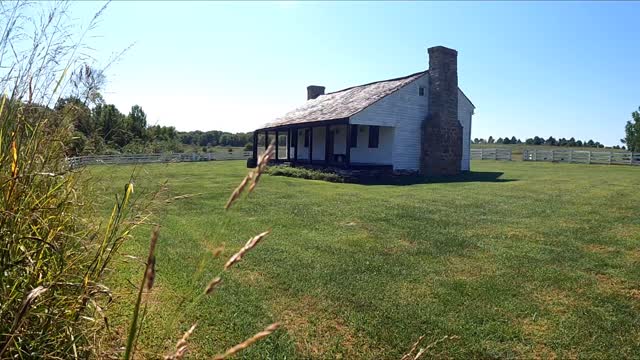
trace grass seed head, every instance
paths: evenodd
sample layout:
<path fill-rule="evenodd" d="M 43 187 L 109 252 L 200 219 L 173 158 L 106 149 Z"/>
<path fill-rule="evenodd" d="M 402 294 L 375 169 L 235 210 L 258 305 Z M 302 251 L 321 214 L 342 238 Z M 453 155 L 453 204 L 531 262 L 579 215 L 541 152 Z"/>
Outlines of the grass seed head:
<path fill-rule="evenodd" d="M 226 270 L 235 264 L 241 261 L 244 254 L 250 250 L 254 247 L 263 239 L 270 233 L 270 230 L 263 232 L 248 240 L 246 244 L 236 253 L 228 259 L 224 266 L 224 270 Z"/>
<path fill-rule="evenodd" d="M 212 279 L 205 290 L 205 295 L 207 295 L 211 293 L 222 281 L 223 280 L 219 277 L 215 277 L 217 278 Z"/>
<path fill-rule="evenodd" d="M 175 360 L 182 359 L 186 353 L 188 347 L 187 346 L 189 337 L 191 336 L 196 327 L 197 323 L 194 323 L 183 335 L 181 339 L 176 343 L 176 350 L 174 354 L 168 355 L 163 358 L 166 360 Z"/>
<path fill-rule="evenodd" d="M 155 255 L 155 250 L 159 234 L 159 226 L 156 226 L 152 233 L 150 244 L 149 253 L 147 261 L 146 272 L 146 284 L 147 290 L 151 290 L 153 286 L 155 279 L 155 264 L 156 260 Z"/>
<path fill-rule="evenodd" d="M 264 337 L 268 336 L 278 329 L 280 323 L 273 323 L 260 332 L 240 343 L 230 348 L 223 354 L 216 355 L 214 358 L 216 360 L 222 360 L 234 355 L 239 352 L 247 348 Z"/>

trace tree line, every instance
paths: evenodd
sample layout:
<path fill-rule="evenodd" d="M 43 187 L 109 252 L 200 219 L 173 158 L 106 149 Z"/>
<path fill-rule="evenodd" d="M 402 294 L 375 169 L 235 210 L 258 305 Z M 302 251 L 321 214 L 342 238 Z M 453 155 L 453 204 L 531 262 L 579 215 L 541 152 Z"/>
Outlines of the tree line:
<path fill-rule="evenodd" d="M 195 151 L 207 151 L 214 146 L 227 146 L 251 148 L 252 133 L 232 133 L 220 131 L 199 131 L 179 132 L 172 126 L 148 125 L 147 115 L 139 105 L 132 106 L 128 114 L 121 112 L 115 105 L 106 103 L 100 91 L 105 84 L 105 76 L 101 71 L 85 65 L 71 75 L 72 89 L 68 96 L 59 99 L 53 109 L 38 105 L 31 106 L 50 113 L 50 117 L 71 127 L 72 137 L 66 142 L 69 156 L 93 154 L 128 153 L 149 153 Z"/>
<path fill-rule="evenodd" d="M 515 144 L 540 145 L 570 147 L 604 148 L 605 146 L 599 142 L 591 140 L 586 141 L 580 140 L 576 140 L 573 136 L 570 139 L 562 138 L 557 139 L 551 136 L 546 139 L 542 137 L 536 136 L 532 138 L 527 138 L 524 142 L 520 139 L 516 138 L 515 136 L 495 139 L 491 136 L 488 139 L 478 138 L 473 139 L 472 143 L 477 144 Z M 620 146 L 616 145 L 611 148 L 616 149 L 625 149 L 625 146 Z"/>

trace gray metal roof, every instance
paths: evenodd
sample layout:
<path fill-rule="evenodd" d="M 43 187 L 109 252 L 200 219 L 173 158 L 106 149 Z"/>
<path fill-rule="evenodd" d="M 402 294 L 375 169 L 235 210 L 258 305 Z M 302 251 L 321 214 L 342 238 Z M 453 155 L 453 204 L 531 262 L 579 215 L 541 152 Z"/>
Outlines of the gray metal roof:
<path fill-rule="evenodd" d="M 404 77 L 380 81 L 348 88 L 338 91 L 322 95 L 315 99 L 309 100 L 302 106 L 269 123 L 265 124 L 262 128 L 271 128 L 290 125 L 316 122 L 347 118 L 363 110 L 377 101 L 394 92 L 425 74 L 428 71 L 422 71 Z"/>

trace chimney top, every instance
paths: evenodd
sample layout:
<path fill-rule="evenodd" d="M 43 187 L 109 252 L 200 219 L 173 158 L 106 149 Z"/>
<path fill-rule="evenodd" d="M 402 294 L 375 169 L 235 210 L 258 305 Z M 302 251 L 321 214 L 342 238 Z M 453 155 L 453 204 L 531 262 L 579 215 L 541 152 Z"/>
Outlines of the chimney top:
<path fill-rule="evenodd" d="M 442 46 L 434 46 L 436 47 L 432 47 L 428 48 L 428 52 L 429 54 L 436 53 L 442 53 L 452 55 L 457 55 L 457 51 L 453 49 Z"/>
<path fill-rule="evenodd" d="M 307 100 L 315 99 L 320 96 L 325 94 L 325 87 L 323 86 L 311 85 L 307 87 Z"/>

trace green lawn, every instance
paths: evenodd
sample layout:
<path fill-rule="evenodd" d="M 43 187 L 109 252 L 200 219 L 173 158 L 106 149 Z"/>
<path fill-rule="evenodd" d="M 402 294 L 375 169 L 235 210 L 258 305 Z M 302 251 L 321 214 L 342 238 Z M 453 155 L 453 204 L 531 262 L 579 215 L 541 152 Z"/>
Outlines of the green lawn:
<path fill-rule="evenodd" d="M 427 358 L 511 358 L 515 357 L 604 358 L 636 357 L 640 352 L 640 167 L 538 163 L 473 161 L 474 172 L 456 181 L 399 186 L 340 184 L 280 177 L 264 176 L 256 192 L 225 213 L 222 208 L 229 194 L 246 172 L 244 161 L 144 165 L 136 181 L 136 195 L 168 178 L 169 196 L 197 194 L 162 206 L 154 219 L 162 225 L 157 262 L 158 273 L 140 346 L 148 358 L 166 353 L 195 319 L 199 324 L 192 338 L 191 357 L 208 358 L 278 320 L 283 329 L 242 354 L 247 358 L 364 358 L 398 359 L 420 335 L 425 335 L 425 345 L 450 334 L 460 338 L 439 343 L 429 350 Z M 142 266 L 124 256 L 110 280 L 116 288 L 116 304 L 109 310 L 115 328 L 120 328 L 131 310 L 122 304 L 129 301 L 142 272 Z M 253 235 L 270 228 L 274 232 L 226 276 L 222 287 L 196 304 L 190 304 L 227 259 Z M 134 167 L 124 166 L 90 167 L 104 194 L 120 191 Z M 149 236 L 145 228 L 121 252 L 144 258 Z M 226 249 L 221 258 L 213 259 L 210 251 L 224 242 Z"/>

